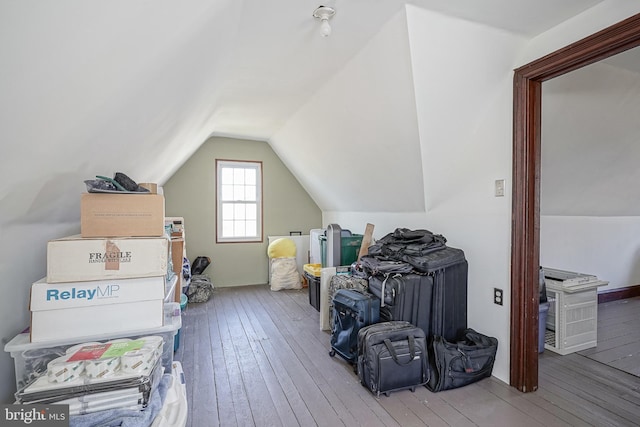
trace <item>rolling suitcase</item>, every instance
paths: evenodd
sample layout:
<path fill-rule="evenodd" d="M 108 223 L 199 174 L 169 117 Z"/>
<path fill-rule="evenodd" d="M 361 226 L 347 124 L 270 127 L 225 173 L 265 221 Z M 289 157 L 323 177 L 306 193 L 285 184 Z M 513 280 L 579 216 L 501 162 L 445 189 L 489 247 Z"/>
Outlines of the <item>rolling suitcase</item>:
<path fill-rule="evenodd" d="M 333 298 L 337 290 L 342 289 L 353 289 L 365 294 L 368 293 L 368 280 L 364 278 L 353 276 L 350 274 L 337 274 L 332 276 L 328 286 L 329 309 L 329 313 L 333 313 Z M 329 316 L 330 330 L 333 329 L 334 323 L 333 324 L 334 318 L 332 315 Z"/>
<path fill-rule="evenodd" d="M 368 293 L 364 293 L 351 289 L 340 289 L 334 294 L 332 316 L 334 320 L 334 325 L 331 331 L 331 349 L 329 354 L 332 358 L 337 353 L 348 362 L 355 366 L 357 359 L 358 333 L 361 328 L 379 322 L 379 314 L 380 302 L 378 298 L 373 295 Z"/>
<path fill-rule="evenodd" d="M 391 321 L 374 324 L 360 329 L 358 336 L 357 372 L 361 383 L 377 396 L 382 392 L 388 396 L 391 392 L 406 389 L 414 391 L 416 387 L 427 384 L 430 378 L 426 338 L 423 330 L 405 321 Z"/>
<path fill-rule="evenodd" d="M 463 250 L 448 247 L 428 254 L 413 262 L 420 265 L 425 274 L 398 274 L 376 275 L 369 278 L 369 291 L 381 299 L 381 317 L 382 321 L 399 320 L 407 321 L 423 329 L 428 337 L 438 335 L 447 340 L 455 340 L 467 326 L 467 279 L 468 265 Z"/>
<path fill-rule="evenodd" d="M 432 301 L 433 283 L 433 278 L 425 275 L 409 274 L 396 274 L 392 276 L 374 276 L 369 279 L 370 287 L 370 292 L 379 297 L 381 301 L 380 317 L 382 321 L 402 320 L 407 321 L 421 328 L 425 331 L 429 331 Z"/>

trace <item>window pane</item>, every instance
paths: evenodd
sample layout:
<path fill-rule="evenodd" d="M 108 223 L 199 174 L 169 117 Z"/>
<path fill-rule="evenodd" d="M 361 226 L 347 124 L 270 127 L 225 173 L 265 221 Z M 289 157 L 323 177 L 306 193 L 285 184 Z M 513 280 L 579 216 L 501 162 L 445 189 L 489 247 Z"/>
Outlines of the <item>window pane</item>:
<path fill-rule="evenodd" d="M 230 221 L 226 220 L 222 222 L 222 229 L 223 237 L 233 237 L 233 221 Z"/>
<path fill-rule="evenodd" d="M 232 203 L 223 203 L 222 206 L 222 212 L 221 212 L 223 220 L 229 220 L 233 219 L 234 208 L 234 204 Z"/>
<path fill-rule="evenodd" d="M 234 236 L 237 237 L 244 237 L 245 235 L 245 225 L 244 221 L 234 221 Z"/>
<path fill-rule="evenodd" d="M 256 201 L 256 187 L 254 186 L 245 186 L 245 200 L 248 201 Z"/>
<path fill-rule="evenodd" d="M 244 220 L 245 218 L 245 205 L 243 204 L 236 204 L 234 207 L 234 219 L 237 220 Z"/>
<path fill-rule="evenodd" d="M 233 172 L 233 183 L 236 185 L 243 185 L 245 182 L 245 169 L 243 168 L 235 168 Z"/>
<path fill-rule="evenodd" d="M 231 184 L 233 181 L 233 168 L 223 167 L 221 170 L 221 181 L 226 184 Z"/>
<path fill-rule="evenodd" d="M 241 201 L 245 200 L 244 187 L 245 186 L 239 185 L 234 185 L 233 188 L 233 199 L 236 201 Z"/>
<path fill-rule="evenodd" d="M 252 168 L 249 168 L 244 171 L 246 171 L 245 176 L 245 181 L 244 183 L 248 185 L 256 185 L 257 183 L 256 176 L 256 169 Z"/>
<path fill-rule="evenodd" d="M 262 197 L 261 192 L 261 164 L 256 162 L 216 160 L 218 171 L 217 193 L 218 201 L 218 237 L 230 241 L 254 241 L 261 239 L 261 222 L 262 218 L 260 201 Z"/>
<path fill-rule="evenodd" d="M 254 222 L 257 218 L 257 205 L 255 204 L 247 204 L 246 206 L 245 204 L 246 210 L 246 219 L 249 220 L 254 220 Z"/>
<path fill-rule="evenodd" d="M 224 183 L 221 187 L 221 200 L 224 201 L 229 201 L 234 200 L 233 193 L 233 186 L 231 185 L 224 185 Z"/>
<path fill-rule="evenodd" d="M 257 222 L 255 221 L 248 221 L 244 224 L 246 224 L 246 236 L 250 236 L 254 237 L 257 236 Z"/>

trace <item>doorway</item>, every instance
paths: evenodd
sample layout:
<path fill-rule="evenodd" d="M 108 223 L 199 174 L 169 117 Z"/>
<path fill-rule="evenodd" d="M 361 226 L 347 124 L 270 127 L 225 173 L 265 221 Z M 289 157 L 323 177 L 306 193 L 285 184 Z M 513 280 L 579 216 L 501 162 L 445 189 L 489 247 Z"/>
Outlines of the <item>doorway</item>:
<path fill-rule="evenodd" d="M 538 287 L 540 208 L 540 183 L 542 83 L 548 80 L 640 45 L 640 13 L 515 70 L 513 92 L 513 162 L 511 266 L 511 313 L 510 384 L 522 392 L 532 392 L 538 388 Z"/>

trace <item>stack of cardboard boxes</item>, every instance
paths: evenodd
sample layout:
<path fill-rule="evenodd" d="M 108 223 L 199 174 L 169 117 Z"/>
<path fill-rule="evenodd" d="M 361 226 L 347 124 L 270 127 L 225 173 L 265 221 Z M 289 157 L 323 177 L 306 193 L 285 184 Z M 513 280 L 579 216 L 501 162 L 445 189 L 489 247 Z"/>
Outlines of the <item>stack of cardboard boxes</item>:
<path fill-rule="evenodd" d="M 165 234 L 164 196 L 156 194 L 112 194 L 84 193 L 81 197 L 81 234 L 48 241 L 47 250 L 47 276 L 32 284 L 30 305 L 31 321 L 29 331 L 19 334 L 4 346 L 14 359 L 16 374 L 16 403 L 67 403 L 72 416 L 109 409 L 144 409 L 163 372 L 172 371 L 174 338 L 181 325 L 179 305 L 174 302 L 176 275 L 170 270 L 170 237 Z"/>
<path fill-rule="evenodd" d="M 168 265 L 169 243 L 164 230 L 164 196 L 156 194 L 112 194 L 84 193 L 81 197 L 81 234 L 50 241 L 47 247 L 47 276 L 32 285 L 30 306 L 31 314 L 31 342 L 39 342 L 115 333 L 159 327 L 163 325 L 163 313 Z"/>

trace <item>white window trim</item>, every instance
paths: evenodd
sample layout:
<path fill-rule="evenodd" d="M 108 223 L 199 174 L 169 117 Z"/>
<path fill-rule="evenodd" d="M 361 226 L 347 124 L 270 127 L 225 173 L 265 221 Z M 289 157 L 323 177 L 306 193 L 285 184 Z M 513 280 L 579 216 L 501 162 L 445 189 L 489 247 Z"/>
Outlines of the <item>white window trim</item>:
<path fill-rule="evenodd" d="M 263 242 L 262 222 L 263 218 L 262 193 L 262 162 L 258 161 L 226 160 L 224 159 L 216 159 L 216 243 Z M 256 184 L 256 193 L 257 217 L 256 236 L 244 237 L 222 237 L 222 226 L 223 222 L 222 213 L 221 187 L 222 183 L 221 176 L 221 171 L 224 166 L 232 166 L 256 170 L 257 183 Z"/>

